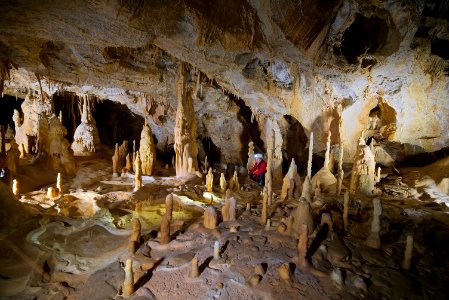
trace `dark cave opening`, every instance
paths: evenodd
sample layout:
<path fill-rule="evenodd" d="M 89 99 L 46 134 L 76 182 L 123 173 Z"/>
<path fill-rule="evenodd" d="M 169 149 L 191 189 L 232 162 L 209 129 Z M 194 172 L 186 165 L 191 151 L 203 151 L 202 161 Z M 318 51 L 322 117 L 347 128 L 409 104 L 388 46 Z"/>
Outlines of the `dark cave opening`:
<path fill-rule="evenodd" d="M 449 60 L 449 40 L 445 39 L 442 39 L 435 37 L 431 40 L 431 54 L 437 55 L 438 56 L 446 60 Z"/>
<path fill-rule="evenodd" d="M 299 170 L 304 170 L 307 166 L 308 154 L 308 150 L 306 146 L 308 142 L 308 138 L 302 125 L 297 119 L 289 115 L 284 115 L 282 124 L 284 128 L 283 132 L 283 136 L 284 144 L 283 142 L 282 153 L 283 158 L 282 165 L 282 170 L 283 174 L 286 174 L 290 165 L 292 158 L 294 158 Z"/>
<path fill-rule="evenodd" d="M 220 163 L 221 161 L 221 153 L 220 148 L 219 148 L 215 145 L 210 137 L 204 137 L 201 139 L 204 149 L 204 151 L 208 159 L 209 164 L 212 165 L 216 163 Z"/>
<path fill-rule="evenodd" d="M 127 106 L 110 100 L 103 100 L 96 103 L 93 115 L 96 121 L 98 132 L 100 137 L 101 143 L 112 147 L 118 142 L 120 146 L 124 140 L 128 140 L 128 151 L 131 152 L 133 147 L 133 140 L 136 140 L 136 151 L 139 147 L 140 139 L 142 128 L 144 124 L 144 118 L 131 112 Z M 155 145 L 158 141 L 153 134 L 153 138 Z"/>
<path fill-rule="evenodd" d="M 358 13 L 354 21 L 348 29 L 343 33 L 343 39 L 340 50 L 342 55 L 346 58 L 349 63 L 354 64 L 358 64 L 358 57 L 363 54 L 372 54 L 389 55 L 395 52 L 399 48 L 400 40 L 401 40 L 399 35 L 391 20 L 379 17 L 374 15 L 370 17 L 366 17 Z M 338 49 L 333 49 L 337 52 Z"/>
<path fill-rule="evenodd" d="M 95 120 L 101 144 L 113 148 L 117 142 L 120 146 L 124 140 L 128 140 L 128 150 L 132 152 L 133 140 L 136 140 L 136 150 L 139 147 L 140 137 L 144 120 L 141 116 L 136 115 L 130 111 L 126 105 L 108 100 L 95 100 L 93 106 L 92 115 Z M 54 105 L 56 114 L 62 113 L 62 122 L 67 130 L 67 141 L 72 142 L 75 131 L 81 120 L 81 99 L 73 93 L 64 93 L 63 95 L 53 95 Z M 153 134 L 154 143 L 157 144 L 157 140 Z"/>
<path fill-rule="evenodd" d="M 240 137 L 241 145 L 242 145 L 240 155 L 244 166 L 248 160 L 248 144 L 251 140 L 254 144 L 254 149 L 255 153 L 259 152 L 261 153 L 265 153 L 265 146 L 263 141 L 261 138 L 261 131 L 258 123 L 255 117 L 252 116 L 253 114 L 250 107 L 248 107 L 242 99 L 237 99 L 233 97 L 233 101 L 237 104 L 240 109 L 237 115 L 237 119 L 243 124 L 244 129 Z"/>
<path fill-rule="evenodd" d="M 13 118 L 14 110 L 18 110 L 21 115 L 22 115 L 22 111 L 21 106 L 24 101 L 24 99 L 18 98 L 12 96 L 6 95 L 4 95 L 0 100 L 0 125 L 3 125 L 6 131 L 8 125 L 13 129 L 15 128 L 15 124 L 13 120 Z"/>
<path fill-rule="evenodd" d="M 62 122 L 63 126 L 67 129 L 67 133 L 66 138 L 69 142 L 72 142 L 75 131 L 77 127 L 81 121 L 81 105 L 80 98 L 76 94 L 72 93 L 65 92 L 61 94 L 57 93 L 53 94 L 53 99 L 54 107 L 56 115 L 62 114 Z"/>

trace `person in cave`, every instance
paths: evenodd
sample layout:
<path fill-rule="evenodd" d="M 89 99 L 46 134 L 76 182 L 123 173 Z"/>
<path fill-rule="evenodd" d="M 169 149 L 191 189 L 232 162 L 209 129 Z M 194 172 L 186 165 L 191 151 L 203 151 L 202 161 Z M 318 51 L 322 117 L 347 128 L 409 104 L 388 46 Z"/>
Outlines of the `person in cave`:
<path fill-rule="evenodd" d="M 259 153 L 258 153 L 254 155 L 256 162 L 249 172 L 249 176 L 253 181 L 257 182 L 259 186 L 264 186 L 265 184 L 265 176 L 267 164 L 263 159 L 263 155 Z"/>

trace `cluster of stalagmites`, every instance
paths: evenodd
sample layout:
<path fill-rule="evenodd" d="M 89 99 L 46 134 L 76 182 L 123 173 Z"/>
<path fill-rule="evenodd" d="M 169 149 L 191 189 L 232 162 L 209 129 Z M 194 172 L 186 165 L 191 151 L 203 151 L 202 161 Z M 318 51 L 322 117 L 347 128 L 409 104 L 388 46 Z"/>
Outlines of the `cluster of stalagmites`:
<path fill-rule="evenodd" d="M 86 96 L 83 100 L 83 103 L 81 117 L 81 123 L 76 129 L 71 147 L 75 156 L 88 156 L 92 155 L 96 153 L 100 150 L 100 141 L 96 124 L 95 119 L 92 117 L 91 106 Z"/>

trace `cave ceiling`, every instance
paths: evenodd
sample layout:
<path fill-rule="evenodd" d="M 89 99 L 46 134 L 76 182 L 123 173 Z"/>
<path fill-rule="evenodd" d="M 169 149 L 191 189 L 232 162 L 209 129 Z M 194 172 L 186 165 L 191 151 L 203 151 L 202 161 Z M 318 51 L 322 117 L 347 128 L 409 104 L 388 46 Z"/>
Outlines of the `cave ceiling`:
<path fill-rule="evenodd" d="M 166 135 L 173 130 L 173 118 L 168 118 L 165 124 L 157 121 L 161 114 L 174 114 L 176 106 L 176 66 L 181 63 L 189 64 L 191 75 L 198 75 L 207 95 L 216 95 L 205 102 L 223 101 L 223 95 L 245 101 L 261 124 L 266 119 L 278 119 L 284 115 L 293 116 L 309 132 L 313 130 L 324 136 L 335 116 L 342 118 L 339 129 L 340 140 L 350 151 L 368 121 L 369 111 L 383 101 L 396 112 L 396 119 L 391 122 L 391 140 L 409 145 L 408 152 L 433 151 L 449 146 L 448 123 L 439 121 L 449 112 L 448 54 L 449 50 L 448 1 L 306 0 L 302 1 L 280 0 L 218 0 L 150 1 L 111 0 L 39 1 L 3 1 L 0 11 L 0 53 L 6 94 L 24 96 L 30 89 L 39 91 L 41 87 L 49 95 L 62 90 L 82 94 L 88 94 L 126 104 L 135 114 L 152 116 L 154 126 L 167 126 Z M 197 112 L 213 114 L 213 109 L 236 110 L 227 105 L 201 104 Z M 206 91 L 209 87 L 221 91 L 222 96 Z M 318 150 L 323 149 L 325 143 L 318 142 Z"/>

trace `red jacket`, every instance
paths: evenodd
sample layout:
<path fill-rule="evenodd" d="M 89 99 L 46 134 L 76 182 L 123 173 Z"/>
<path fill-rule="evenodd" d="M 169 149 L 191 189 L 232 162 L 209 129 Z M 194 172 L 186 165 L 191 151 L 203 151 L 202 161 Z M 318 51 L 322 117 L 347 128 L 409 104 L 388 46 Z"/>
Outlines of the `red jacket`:
<path fill-rule="evenodd" d="M 257 161 L 251 169 L 250 172 L 250 174 L 252 174 L 256 176 L 266 172 L 267 163 L 263 160 L 262 160 L 258 166 Z"/>

